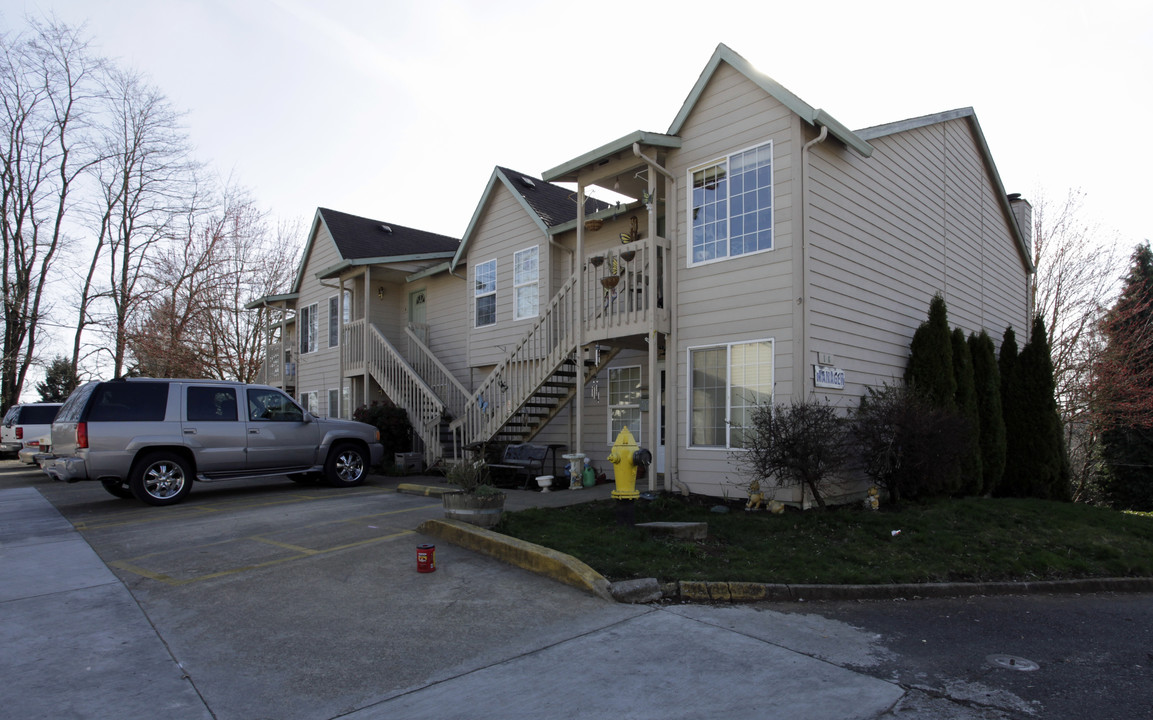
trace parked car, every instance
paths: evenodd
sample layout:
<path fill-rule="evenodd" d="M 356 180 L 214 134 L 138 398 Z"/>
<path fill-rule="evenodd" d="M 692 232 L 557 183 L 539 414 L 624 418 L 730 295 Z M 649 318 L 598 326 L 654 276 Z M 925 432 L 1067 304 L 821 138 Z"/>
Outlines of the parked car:
<path fill-rule="evenodd" d="M 378 430 L 371 425 L 347 420 L 314 417 L 277 388 L 233 382 L 203 380 L 133 379 L 91 382 L 76 389 L 63 405 L 51 429 L 51 452 L 40 456 L 41 467 L 50 477 L 64 482 L 99 481 L 111 495 L 123 498 L 134 497 L 153 506 L 180 503 L 190 491 L 193 481 L 208 482 L 285 475 L 297 481 L 322 476 L 332 486 L 347 487 L 362 484 L 371 466 L 379 464 L 384 456 Z"/>
<path fill-rule="evenodd" d="M 17 459 L 21 462 L 28 464 L 38 464 L 36 457 L 41 454 L 46 452 L 50 447 L 50 436 L 45 435 L 37 440 L 31 441 L 18 451 L 17 455 Z"/>
<path fill-rule="evenodd" d="M 0 430 L 0 452 L 9 453 L 17 453 L 26 446 L 31 444 L 38 445 L 41 437 L 50 433 L 51 424 L 62 404 L 58 403 L 27 403 L 12 406 L 4 416 Z"/>

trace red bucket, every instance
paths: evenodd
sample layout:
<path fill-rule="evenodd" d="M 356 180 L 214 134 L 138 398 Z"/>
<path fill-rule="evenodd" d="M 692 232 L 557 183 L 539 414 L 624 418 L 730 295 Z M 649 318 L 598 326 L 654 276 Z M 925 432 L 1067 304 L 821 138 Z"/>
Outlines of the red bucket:
<path fill-rule="evenodd" d="M 421 573 L 428 573 L 436 570 L 435 559 L 435 545 L 429 544 L 418 545 L 417 552 L 417 570 Z"/>

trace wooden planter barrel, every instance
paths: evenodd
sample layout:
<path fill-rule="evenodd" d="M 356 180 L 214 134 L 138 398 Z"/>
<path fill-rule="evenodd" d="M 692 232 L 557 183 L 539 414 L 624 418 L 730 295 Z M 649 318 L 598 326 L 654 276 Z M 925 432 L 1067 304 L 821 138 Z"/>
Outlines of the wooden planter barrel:
<path fill-rule="evenodd" d="M 452 519 L 486 528 L 494 527 L 499 521 L 502 515 L 505 498 L 504 494 L 478 496 L 478 495 L 456 491 L 443 494 L 442 499 L 446 519 Z"/>

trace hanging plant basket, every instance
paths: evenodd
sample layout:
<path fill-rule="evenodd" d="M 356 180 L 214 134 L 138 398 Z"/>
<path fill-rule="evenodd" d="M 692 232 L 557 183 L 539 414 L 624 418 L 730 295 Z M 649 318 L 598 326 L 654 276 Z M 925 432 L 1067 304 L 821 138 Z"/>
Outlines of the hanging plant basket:
<path fill-rule="evenodd" d="M 616 275 L 610 275 L 601 278 L 600 281 L 602 285 L 606 290 L 610 290 L 616 287 L 620 280 L 620 277 Z"/>
<path fill-rule="evenodd" d="M 636 250 L 628 250 L 626 251 L 622 251 L 620 254 L 621 259 L 626 262 L 631 262 L 635 258 L 636 254 Z"/>
<path fill-rule="evenodd" d="M 584 226 L 586 230 L 593 232 L 600 230 L 603 226 L 603 221 L 599 219 L 589 219 L 584 222 Z"/>
<path fill-rule="evenodd" d="M 589 259 L 590 264 L 594 267 L 599 267 L 603 264 L 605 260 L 604 256 L 597 255 L 599 256 L 594 256 Z"/>

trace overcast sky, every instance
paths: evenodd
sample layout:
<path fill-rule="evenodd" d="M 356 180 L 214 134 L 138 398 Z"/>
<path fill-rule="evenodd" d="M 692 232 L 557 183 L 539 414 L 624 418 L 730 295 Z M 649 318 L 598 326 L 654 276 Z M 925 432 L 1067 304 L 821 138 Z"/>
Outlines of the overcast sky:
<path fill-rule="evenodd" d="M 325 0 L 4 0 L 0 23 L 5 30 L 23 26 L 23 13 L 53 13 L 70 24 L 84 23 L 104 53 L 145 72 L 186 116 L 188 131 L 202 158 L 223 174 L 232 174 L 279 218 L 309 220 L 319 206 L 460 237 L 493 168 L 497 164 L 535 175 L 635 130 L 665 132 L 717 44 L 723 42 L 807 102 L 855 129 L 966 106 L 974 106 L 1007 191 L 1062 198 L 1071 188 L 1086 192 L 1088 217 L 1119 233 L 1127 247 L 1152 236 L 1147 212 L 1153 151 L 1142 133 L 1153 114 L 1153 2 L 842 2 L 616 1 L 540 2 L 533 0 Z"/>

